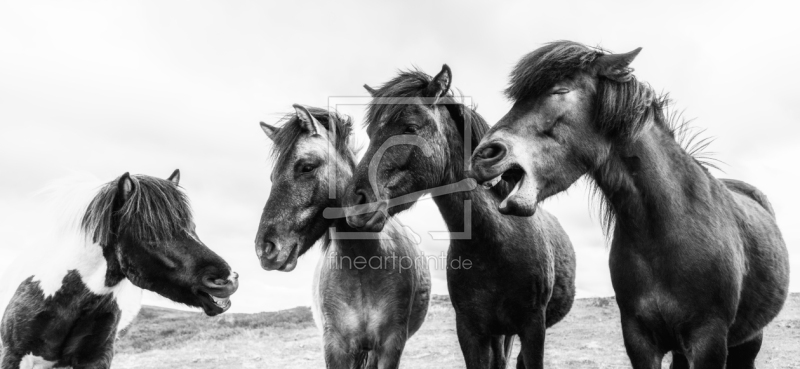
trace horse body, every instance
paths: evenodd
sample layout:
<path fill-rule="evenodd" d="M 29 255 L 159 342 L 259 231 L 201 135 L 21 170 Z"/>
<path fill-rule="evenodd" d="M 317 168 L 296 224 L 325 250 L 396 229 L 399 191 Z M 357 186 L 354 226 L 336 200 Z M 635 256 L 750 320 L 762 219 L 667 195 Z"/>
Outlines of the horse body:
<path fill-rule="evenodd" d="M 377 368 L 381 357 L 399 357 L 407 340 L 420 328 L 426 316 L 430 295 L 430 278 L 425 257 L 416 247 L 397 247 L 397 240 L 404 240 L 406 245 L 413 246 L 412 240 L 406 238 L 396 230 L 391 230 L 388 235 L 392 240 L 332 240 L 318 266 L 318 277 L 315 284 L 315 307 L 320 312 L 317 322 L 325 339 L 325 352 L 331 362 L 339 362 L 341 367 L 351 367 L 348 357 L 368 356 L 366 367 Z M 355 232 L 342 220 L 337 222 L 339 231 Z M 364 260 L 365 267 L 359 270 L 356 263 Z M 386 362 L 382 367 L 393 367 Z M 411 261 L 416 264 L 409 268 Z"/>
<path fill-rule="evenodd" d="M 131 322 L 140 308 L 141 290 L 126 280 L 108 289 L 108 293 L 96 294 L 84 282 L 79 272 L 72 270 L 63 278 L 61 287 L 52 295 L 44 294 L 40 282 L 30 277 L 21 284 L 6 311 L 2 329 L 7 352 L 4 356 L 3 367 L 37 368 L 68 367 L 78 363 L 92 363 L 93 367 L 109 367 L 113 356 L 113 344 L 119 331 Z"/>
<path fill-rule="evenodd" d="M 523 346 L 516 366 L 534 368 L 542 366 L 545 330 L 562 319 L 571 308 L 574 297 L 575 256 L 569 239 L 554 217 L 543 211 L 533 218 L 503 217 L 496 209 L 502 192 L 509 190 L 502 185 L 502 189 L 471 188 L 446 194 L 434 194 L 434 199 L 450 232 L 468 232 L 469 237 L 455 237 L 451 240 L 447 263 L 448 290 L 455 310 L 458 337 L 468 368 L 505 368 L 514 334 L 521 337 Z M 369 125 L 370 147 L 357 169 L 354 188 L 346 202 L 349 210 L 348 222 L 362 230 L 375 231 L 381 229 L 388 215 L 408 209 L 410 203 L 388 208 L 388 200 L 469 181 L 464 171 L 464 146 L 476 144 L 488 127 L 478 114 L 456 102 L 449 93 L 450 70 L 446 67 L 434 79 L 421 72 L 405 72 L 376 91 L 372 90 L 374 100 L 370 107 Z M 383 98 L 411 100 L 407 105 L 382 105 Z M 391 139 L 400 142 L 408 141 L 377 154 Z M 383 190 L 374 195 L 369 189 L 373 186 Z M 370 172 L 375 172 L 377 183 L 371 183 Z M 361 215 L 363 207 L 374 208 Z M 472 140 L 464 142 L 468 134 Z"/>
<path fill-rule="evenodd" d="M 139 248 L 137 233 L 129 231 L 138 224 L 130 224 L 118 214 L 123 211 L 125 201 L 117 191 L 127 192 L 126 197 L 152 205 L 151 198 L 141 193 L 152 191 L 151 184 L 163 191 L 177 190 L 177 170 L 172 179 L 174 183 L 147 177 L 125 175 L 116 182 L 109 183 L 97 195 L 97 187 L 91 186 L 93 201 L 80 204 L 76 210 L 84 220 L 79 231 L 68 226 L 47 236 L 44 241 L 55 245 L 47 252 L 31 256 L 41 258 L 18 287 L 5 308 L 0 328 L 3 348 L 1 365 L 2 369 L 67 367 L 78 368 L 109 368 L 113 357 L 113 345 L 118 333 L 132 322 L 140 308 L 143 288 L 153 289 L 155 282 L 163 285 L 156 291 L 178 301 L 198 306 L 227 300 L 226 296 L 235 291 L 236 281 L 231 281 L 224 293 L 204 286 L 199 288 L 221 297 L 213 301 L 211 295 L 191 300 L 160 288 L 180 288 L 179 284 L 140 264 L 149 258 L 144 256 L 158 251 Z M 195 263 L 205 268 L 228 268 L 225 263 L 210 251 L 197 250 L 197 255 L 185 256 L 183 264 Z M 170 270 L 179 270 L 171 254 L 155 256 L 162 261 L 156 267 L 168 267 L 163 262 L 170 262 Z M 177 196 L 171 200 L 162 199 L 156 200 L 160 206 L 184 206 Z M 227 309 L 217 305 L 205 307 L 209 315 L 214 315 Z M 191 218 L 164 221 L 162 227 L 191 221 Z M 72 213 L 56 206 L 51 212 Z M 155 246 L 180 248 L 166 243 Z M 142 212 L 140 206 L 132 205 L 135 212 Z M 147 215 L 164 216 L 159 211 Z M 116 187 L 123 182 L 127 190 Z M 141 214 L 134 214 L 134 218 L 138 221 Z M 200 274 L 209 275 L 210 269 Z M 214 272 L 213 277 L 223 277 Z M 128 257 L 132 252 L 139 255 Z"/>
<path fill-rule="evenodd" d="M 554 42 L 526 56 L 514 71 L 512 84 L 507 91 L 516 102 L 511 111 L 486 135 L 473 157 L 473 170 L 480 181 L 487 181 L 512 169 L 522 172 L 524 186 L 506 198 L 509 214 L 530 215 L 538 202 L 569 187 L 580 175 L 589 174 L 605 201 L 609 225 L 614 223 L 609 263 L 622 321 L 623 337 L 633 368 L 660 368 L 662 355 L 673 350 L 673 368 L 752 368 L 762 341 L 762 330 L 779 312 L 788 294 L 789 258 L 768 200 L 757 188 L 740 181 L 715 179 L 704 166 L 675 140 L 677 128 L 666 116 L 667 99 L 656 96 L 650 87 L 635 80 L 628 66 L 640 50 L 625 54 L 609 54 L 570 42 Z"/>
<path fill-rule="evenodd" d="M 349 120 L 323 110 L 296 106 L 297 116 L 293 117 L 280 129 L 261 124 L 265 131 L 275 143 L 275 151 L 280 153 L 273 176 L 273 188 L 263 214 L 256 242 L 257 253 L 265 270 L 293 270 L 297 258 L 322 238 L 323 253 L 315 271 L 313 291 L 315 321 L 323 336 L 326 365 L 330 368 L 397 368 L 405 343 L 421 326 L 426 316 L 430 297 L 430 274 L 425 257 L 402 228 L 393 226 L 375 237 L 348 237 L 348 233 L 356 232 L 342 219 L 329 219 L 322 214 L 326 208 L 339 206 L 339 198 L 330 198 L 328 185 L 334 186 L 340 194 L 352 175 L 354 164 L 347 141 L 350 127 Z M 329 182 L 327 170 L 337 170 L 336 182 Z M 306 161 L 315 165 L 313 170 L 304 171 Z M 338 147 L 335 156 L 328 148 L 329 143 Z"/>
<path fill-rule="evenodd" d="M 575 293 L 575 255 L 568 237 L 553 216 L 543 210 L 532 218 L 509 218 L 507 222 L 494 221 L 501 215 L 496 212 L 497 201 L 490 198 L 481 187 L 465 197 L 445 196 L 434 198 L 451 231 L 463 230 L 463 221 L 453 222 L 454 217 L 464 217 L 462 200 L 472 199 L 472 240 L 452 240 L 448 253 L 448 266 L 466 260 L 472 260 L 471 268 L 447 268 L 448 290 L 455 310 L 459 339 L 468 367 L 489 367 L 487 356 L 491 357 L 491 367 L 500 368 L 505 367 L 510 349 L 511 336 L 521 335 L 523 350 L 532 351 L 531 359 L 525 360 L 525 351 L 521 352 L 517 360 L 517 368 L 537 367 L 536 362 L 526 363 L 543 358 L 544 343 L 543 330 L 552 326 L 564 318 L 571 308 Z M 487 337 L 493 341 L 490 353 Z M 502 346 L 500 340 L 506 341 Z"/>
<path fill-rule="evenodd" d="M 633 188 L 608 191 L 613 207 L 618 210 L 610 257 L 612 278 L 624 324 L 646 327 L 656 335 L 655 346 L 685 355 L 697 354 L 697 341 L 692 337 L 697 329 L 714 331 L 717 345 L 727 345 L 734 354 L 738 345 L 761 340 L 761 331 L 779 312 L 786 298 L 788 269 L 786 250 L 768 205 L 758 190 L 742 182 L 721 181 L 714 178 L 701 167 L 657 126 L 642 133 L 641 144 L 629 153 L 639 158 L 635 177 L 625 172 L 615 176 L 629 176 Z M 594 177 L 601 189 L 609 188 L 603 177 Z M 633 193 L 646 191 L 646 197 Z M 682 326 L 691 328 L 675 331 Z M 738 364 L 732 361 L 728 367 Z"/>

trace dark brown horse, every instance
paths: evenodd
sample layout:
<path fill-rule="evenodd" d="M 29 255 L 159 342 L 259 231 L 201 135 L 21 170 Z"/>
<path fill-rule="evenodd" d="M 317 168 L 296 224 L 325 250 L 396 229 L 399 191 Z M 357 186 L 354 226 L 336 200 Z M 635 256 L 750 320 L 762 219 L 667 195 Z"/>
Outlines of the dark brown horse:
<path fill-rule="evenodd" d="M 505 213 L 528 216 L 537 212 L 537 203 L 564 190 L 586 173 L 592 178 L 607 204 L 607 219 L 614 224 L 609 265 L 620 311 L 625 345 L 634 368 L 660 368 L 662 357 L 667 351 L 673 351 L 673 368 L 721 369 L 726 368 L 752 368 L 762 342 L 762 329 L 779 313 L 787 296 L 789 277 L 788 255 L 770 204 L 758 189 L 741 181 L 714 178 L 702 164 L 677 143 L 675 130 L 680 126 L 666 118 L 667 99 L 654 93 L 650 86 L 636 80 L 629 66 L 641 49 L 625 54 L 611 54 L 576 43 L 563 41 L 551 43 L 525 56 L 515 68 L 507 95 L 515 101 L 513 107 L 483 139 L 474 155 L 472 169 L 481 183 L 502 176 L 518 178 L 518 184 L 501 205 Z"/>
<path fill-rule="evenodd" d="M 410 237 L 398 228 L 388 228 L 383 237 L 369 238 L 347 236 L 354 231 L 343 218 L 333 219 L 324 216 L 325 208 L 341 206 L 339 198 L 345 191 L 355 167 L 354 155 L 349 144 L 351 125 L 349 118 L 326 110 L 295 105 L 296 113 L 287 117 L 283 126 L 278 128 L 262 123 L 262 128 L 273 142 L 277 161 L 272 174 L 273 187 L 263 213 L 256 241 L 256 252 L 265 270 L 293 271 L 299 257 L 312 247 L 318 240 L 322 240 L 323 254 L 316 270 L 313 290 L 315 320 L 323 335 L 326 366 L 330 368 L 397 368 L 406 342 L 420 327 L 425 319 L 430 297 L 430 273 L 424 256 Z"/>
<path fill-rule="evenodd" d="M 369 107 L 368 130 L 370 145 L 355 174 L 354 189 L 347 198 L 349 224 L 364 231 L 379 231 L 390 216 L 407 209 L 424 193 L 431 193 L 451 233 L 447 272 L 448 288 L 456 314 L 458 339 L 468 368 L 505 368 L 514 335 L 521 336 L 522 348 L 516 367 L 542 368 L 546 328 L 560 321 L 570 310 L 574 297 L 575 258 L 571 243 L 555 218 L 543 211 L 531 218 L 502 216 L 496 207 L 508 191 L 505 182 L 494 189 L 475 188 L 475 180 L 466 177 L 466 164 L 472 149 L 489 127 L 473 109 L 458 102 L 450 92 L 451 70 L 445 65 L 435 79 L 420 71 L 404 72 L 375 91 L 369 88 L 374 98 Z"/>

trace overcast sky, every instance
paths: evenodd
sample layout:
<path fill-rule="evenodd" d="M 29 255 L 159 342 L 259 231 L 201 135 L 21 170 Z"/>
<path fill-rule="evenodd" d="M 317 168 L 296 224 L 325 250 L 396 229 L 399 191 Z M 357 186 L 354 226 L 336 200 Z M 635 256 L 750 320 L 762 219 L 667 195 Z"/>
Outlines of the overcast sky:
<path fill-rule="evenodd" d="M 679 109 L 709 136 L 717 137 L 710 149 L 723 164 L 720 175 L 741 179 L 760 187 L 771 199 L 793 260 L 792 290 L 800 292 L 800 226 L 797 160 L 800 156 L 800 91 L 797 10 L 778 3 L 684 2 L 672 1 L 648 5 L 643 2 L 437 2 L 280 2 L 139 1 L 135 2 L 72 1 L 68 2 L 0 1 L 0 268 L 5 268 L 22 249 L 26 237 L 44 224 L 21 224 L 20 217 L 35 190 L 73 170 L 88 171 L 109 182 L 126 171 L 164 177 L 177 167 L 182 171 L 182 184 L 194 206 L 199 236 L 241 274 L 241 289 L 233 298 L 233 311 L 246 312 L 281 309 L 311 303 L 311 275 L 319 254 L 311 252 L 292 273 L 262 271 L 253 248 L 259 217 L 270 190 L 269 144 L 257 122 L 274 123 L 296 103 L 326 107 L 331 96 L 366 96 L 361 84 L 379 85 L 396 75 L 396 70 L 416 66 L 434 75 L 445 62 L 453 69 L 453 85 L 471 98 L 491 125 L 511 107 L 501 93 L 511 68 L 521 56 L 549 41 L 568 39 L 623 52 L 640 47 L 645 48 L 633 64 L 638 78 L 671 95 Z M 607 264 L 607 246 L 583 182 L 544 206 L 558 217 L 574 243 L 578 257 L 579 296 L 613 295 Z M 439 255 L 447 243 L 432 241 L 425 231 L 445 229 L 432 200 L 425 200 L 402 217 L 406 224 L 421 230 L 425 252 Z M 433 270 L 435 293 L 447 293 L 443 270 Z M 362 123 L 363 106 L 346 110 Z M 167 304 L 150 295 L 147 303 Z"/>

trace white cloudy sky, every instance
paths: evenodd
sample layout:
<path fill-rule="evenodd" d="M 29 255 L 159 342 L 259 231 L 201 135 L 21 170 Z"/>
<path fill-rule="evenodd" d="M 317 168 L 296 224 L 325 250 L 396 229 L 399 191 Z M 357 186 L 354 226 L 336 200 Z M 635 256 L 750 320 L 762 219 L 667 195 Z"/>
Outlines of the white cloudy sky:
<path fill-rule="evenodd" d="M 379 84 L 393 77 L 398 69 L 416 65 L 434 75 L 445 62 L 453 68 L 455 86 L 471 97 L 487 120 L 494 123 L 510 106 L 501 93 L 511 67 L 521 56 L 548 41 L 568 39 L 621 51 L 645 47 L 634 65 L 638 77 L 671 94 L 677 105 L 715 140 L 711 149 L 724 164 L 725 175 L 750 182 L 769 194 L 792 255 L 793 270 L 800 271 L 800 226 L 797 159 L 800 155 L 800 87 L 797 9 L 778 3 L 672 1 L 649 5 L 639 1 L 595 2 L 395 2 L 269 2 L 152 1 L 122 2 L 80 1 L 0 2 L 0 269 L 25 249 L 24 240 L 42 224 L 21 224 L 20 218 L 36 189 L 72 170 L 88 171 L 108 181 L 127 171 L 166 177 L 175 167 L 182 170 L 182 183 L 194 204 L 200 237 L 241 273 L 241 289 L 234 297 L 234 312 L 271 310 L 310 304 L 311 274 L 318 255 L 312 252 L 292 274 L 261 271 L 252 247 L 258 220 L 270 190 L 267 140 L 258 127 L 259 120 L 273 123 L 295 103 L 326 107 L 330 96 L 363 96 L 362 83 Z M 608 274 L 606 245 L 582 184 L 546 204 L 567 229 L 578 253 L 578 288 L 581 296 L 612 295 Z M 403 216 L 406 223 L 421 230 L 444 229 L 435 206 L 428 199 Z M 423 246 L 428 253 L 438 254 L 447 247 L 423 232 Z M 434 271 L 436 293 L 446 293 L 443 271 Z M 794 273 L 792 290 L 800 291 L 800 273 Z M 360 120 L 364 107 L 346 109 Z M 149 303 L 167 304 L 149 295 Z"/>

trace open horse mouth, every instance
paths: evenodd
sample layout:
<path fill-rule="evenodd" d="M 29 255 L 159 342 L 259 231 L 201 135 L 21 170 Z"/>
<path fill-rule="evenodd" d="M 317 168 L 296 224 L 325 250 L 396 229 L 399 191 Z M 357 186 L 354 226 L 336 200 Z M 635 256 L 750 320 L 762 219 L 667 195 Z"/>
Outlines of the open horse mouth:
<path fill-rule="evenodd" d="M 199 299 L 199 304 L 207 315 L 212 316 L 220 314 L 228 310 L 231 306 L 230 298 L 238 289 L 238 273 L 231 271 L 227 278 L 205 276 L 202 279 L 201 285 L 195 290 L 195 294 Z"/>
<path fill-rule="evenodd" d="M 512 189 L 505 197 L 498 206 L 499 213 L 506 215 L 530 216 L 535 213 L 537 198 L 536 184 L 523 168 L 522 166 L 514 162 L 505 162 L 488 168 L 477 166 L 473 166 L 474 175 L 479 184 L 488 189 L 498 185 L 501 181 L 506 183 Z"/>
<path fill-rule="evenodd" d="M 232 304 L 229 297 L 219 297 L 215 296 L 203 291 L 197 291 L 197 295 L 201 298 L 201 304 L 204 311 L 208 316 L 214 316 L 223 313 L 229 309 Z"/>

